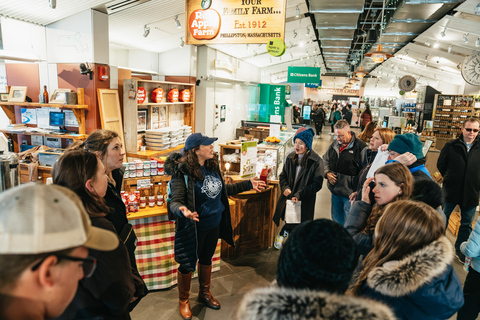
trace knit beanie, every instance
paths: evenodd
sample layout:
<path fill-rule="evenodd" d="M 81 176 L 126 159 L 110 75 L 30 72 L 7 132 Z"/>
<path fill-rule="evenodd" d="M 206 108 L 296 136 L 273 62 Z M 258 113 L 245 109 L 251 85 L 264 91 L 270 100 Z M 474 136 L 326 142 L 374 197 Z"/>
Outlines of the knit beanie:
<path fill-rule="evenodd" d="M 302 127 L 297 130 L 293 140 L 295 143 L 295 141 L 297 138 L 301 140 L 305 143 L 307 148 L 311 151 L 312 147 L 313 138 L 315 134 L 312 128 L 311 128 Z"/>
<path fill-rule="evenodd" d="M 409 152 L 415 155 L 419 159 L 424 158 L 423 151 L 423 145 L 419 138 L 416 134 L 408 133 L 403 134 L 395 136 L 388 146 L 388 149 L 396 152 L 401 154 Z"/>
<path fill-rule="evenodd" d="M 296 228 L 287 239 L 280 253 L 277 268 L 277 281 L 280 286 L 298 289 L 305 289 L 324 290 L 329 292 L 344 293 L 348 287 L 353 272 L 357 264 L 357 257 L 356 244 L 348 232 L 339 223 L 326 219 L 319 219 L 303 223 Z"/>

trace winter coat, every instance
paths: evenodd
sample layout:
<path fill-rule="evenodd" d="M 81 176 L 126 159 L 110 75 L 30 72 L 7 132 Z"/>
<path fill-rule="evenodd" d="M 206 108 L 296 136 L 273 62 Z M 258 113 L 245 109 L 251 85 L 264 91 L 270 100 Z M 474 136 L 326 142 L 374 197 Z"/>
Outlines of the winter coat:
<path fill-rule="evenodd" d="M 331 125 L 333 125 L 338 121 L 342 119 L 342 115 L 340 111 L 336 110 L 337 111 L 334 111 L 331 117 Z"/>
<path fill-rule="evenodd" d="M 344 116 L 344 119 L 348 122 L 349 126 L 351 123 L 353 114 L 351 110 L 347 110 Z"/>
<path fill-rule="evenodd" d="M 437 167 L 443 177 L 443 189 L 446 202 L 457 204 L 467 207 L 475 206 L 479 205 L 480 187 L 480 136 L 477 137 L 473 143 L 469 152 L 468 152 L 462 135 L 460 137 L 445 144 L 441 152 L 437 162 Z"/>
<path fill-rule="evenodd" d="M 323 109 L 319 108 L 317 108 L 317 109 L 312 115 L 312 120 L 318 123 L 322 123 L 324 120 L 325 115 Z"/>
<path fill-rule="evenodd" d="M 112 251 L 101 251 L 90 249 L 88 254 L 97 260 L 96 270 L 90 278 L 83 278 L 79 283 L 77 291 L 73 300 L 64 312 L 58 319 L 130 319 L 128 307 L 135 293 L 135 284 L 132 275 L 132 268 L 129 262 L 129 258 L 127 249 L 121 240 L 118 247 Z M 115 232 L 113 224 L 104 217 L 91 217 L 92 225 L 96 227 Z"/>
<path fill-rule="evenodd" d="M 364 230 L 367 220 L 369 217 L 374 206 L 363 201 L 355 201 L 348 215 L 344 226 L 350 234 L 354 240 L 357 245 L 357 249 L 359 254 L 365 256 L 370 252 L 373 247 L 373 235 L 369 235 L 362 232 Z"/>
<path fill-rule="evenodd" d="M 196 221 L 185 218 L 179 208 L 185 205 L 190 211 L 195 212 L 195 187 L 196 181 L 188 168 L 187 164 L 178 162 L 181 156 L 177 153 L 169 156 L 165 162 L 165 172 L 172 176 L 170 185 L 172 194 L 170 204 L 170 208 L 172 212 L 176 217 L 175 234 L 175 244 L 174 248 L 175 256 L 175 261 L 182 265 L 186 269 L 193 272 L 196 268 L 196 264 L 198 255 L 197 250 L 197 230 Z M 226 184 L 222 178 L 222 190 L 221 201 L 225 208 L 222 214 L 220 225 L 219 237 L 224 240 L 234 247 L 233 234 L 228 196 L 233 195 L 250 190 L 252 186 L 249 180 L 244 181 L 233 184 Z M 220 170 L 216 167 L 216 172 L 220 178 L 222 176 Z M 187 186 L 185 183 L 185 174 L 187 177 Z"/>
<path fill-rule="evenodd" d="M 366 181 L 368 172 L 378 152 L 370 150 L 368 146 L 362 150 L 361 155 L 361 160 L 360 165 L 362 169 L 361 170 L 358 176 L 356 201 L 360 201 L 362 196 L 363 185 Z M 370 202 L 373 203 L 374 199 L 373 188 L 375 187 L 375 183 L 371 181 L 370 186 Z"/>
<path fill-rule="evenodd" d="M 471 266 L 475 271 L 480 272 L 480 224 L 478 220 L 473 229 L 469 237 L 468 241 L 462 243 L 460 247 L 461 252 L 466 256 L 472 258 L 471 262 Z"/>
<path fill-rule="evenodd" d="M 259 288 L 255 289 L 247 293 L 239 305 L 235 319 L 264 320 L 268 319 L 283 320 L 294 319 L 303 320 L 395 320 L 392 310 L 380 303 L 365 299 L 356 297 L 334 294 L 328 292 L 299 289 L 273 287 Z"/>
<path fill-rule="evenodd" d="M 109 182 L 106 193 L 104 197 L 107 206 L 113 209 L 113 212 L 107 214 L 106 219 L 110 221 L 113 225 L 117 234 L 120 235 L 125 234 L 124 228 L 128 227 L 129 223 L 126 214 L 126 207 L 120 195 L 120 193 L 123 181 L 123 169 L 117 169 L 112 171 L 112 176 L 115 182 L 115 186 Z M 138 271 L 135 254 L 137 238 L 133 228 L 128 230 L 130 234 L 128 242 L 125 242 L 129 258 L 130 264 L 133 269 L 134 278 L 136 291 L 135 290 L 135 295 L 138 299 L 130 305 L 130 311 L 140 302 L 142 298 L 148 294 L 148 289 L 144 281 Z M 126 240 L 120 237 L 123 243 Z"/>
<path fill-rule="evenodd" d="M 370 122 L 372 121 L 372 117 L 371 114 L 364 112 L 361 115 L 361 126 L 365 126 Z"/>
<path fill-rule="evenodd" d="M 285 161 L 282 171 L 279 177 L 280 182 L 281 194 L 277 204 L 273 220 L 279 226 L 280 220 L 284 218 L 286 205 L 286 201 L 292 197 L 296 197 L 301 202 L 301 222 L 313 220 L 314 216 L 316 197 L 316 193 L 322 188 L 323 182 L 323 178 L 322 174 L 323 170 L 323 162 L 319 155 L 311 149 L 308 158 L 307 163 L 305 168 L 302 168 L 297 179 L 295 177 L 297 168 L 293 161 L 294 152 L 290 153 Z M 290 189 L 292 193 L 289 197 L 285 197 L 283 193 L 286 189 Z"/>
<path fill-rule="evenodd" d="M 357 190 L 358 182 L 358 175 L 361 170 L 361 151 L 366 147 L 366 143 L 356 138 L 355 134 L 351 131 L 352 138 L 346 149 L 341 154 L 339 151 L 339 144 L 336 140 L 331 144 L 323 156 L 324 166 L 324 177 L 329 172 L 333 172 L 337 177 L 337 181 L 334 186 L 327 181 L 328 188 L 334 195 L 345 197 L 349 197 L 351 193 Z"/>
<path fill-rule="evenodd" d="M 460 309 L 464 302 L 462 286 L 456 273 L 452 266 L 452 261 L 455 253 L 453 246 L 446 237 L 442 236 L 441 238 L 422 248 L 407 255 L 398 261 L 390 261 L 379 267 L 374 268 L 367 276 L 366 280 L 360 290 L 360 296 L 370 298 L 384 303 L 393 309 L 398 319 L 426 320 L 441 319 L 448 319 Z"/>

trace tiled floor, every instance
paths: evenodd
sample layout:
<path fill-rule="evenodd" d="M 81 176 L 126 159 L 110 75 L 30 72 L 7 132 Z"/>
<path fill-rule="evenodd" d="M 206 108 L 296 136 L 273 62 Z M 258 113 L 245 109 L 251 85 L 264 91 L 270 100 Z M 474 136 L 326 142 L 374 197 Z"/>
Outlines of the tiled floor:
<path fill-rule="evenodd" d="M 248 291 L 253 288 L 267 285 L 275 279 L 276 267 L 279 251 L 271 248 L 263 252 L 252 254 L 230 261 L 221 261 L 220 271 L 212 274 L 212 286 L 211 291 L 220 302 L 223 307 L 217 311 L 206 308 L 203 304 L 195 303 L 198 291 L 198 284 L 197 279 L 192 279 L 191 297 L 190 301 L 193 315 L 193 319 L 223 320 L 231 318 L 241 297 Z M 154 319 L 162 320 L 171 319 L 181 319 L 178 310 L 178 289 L 174 287 L 170 289 L 152 292 L 140 302 L 131 315 L 133 320 Z M 317 194 L 315 218 L 330 218 L 330 199 L 331 195 L 325 184 Z M 314 138 L 313 149 L 321 156 L 333 140 L 333 136 L 329 135 L 330 127 L 326 127 L 320 138 Z M 466 274 L 459 262 L 455 261 L 454 266 L 463 284 Z M 447 234 L 453 242 L 454 237 L 448 230 Z M 455 315 L 450 319 L 456 319 Z"/>

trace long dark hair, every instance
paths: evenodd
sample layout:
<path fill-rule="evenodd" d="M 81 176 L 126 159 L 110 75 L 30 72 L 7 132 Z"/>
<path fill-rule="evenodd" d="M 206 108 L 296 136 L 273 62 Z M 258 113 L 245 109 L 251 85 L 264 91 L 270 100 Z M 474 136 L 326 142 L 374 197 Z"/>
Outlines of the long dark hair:
<path fill-rule="evenodd" d="M 366 110 L 365 108 L 364 113 L 368 114 L 368 116 L 369 114 L 371 118 L 372 116 L 372 115 L 369 104 L 366 104 Z"/>
<path fill-rule="evenodd" d="M 199 181 L 204 179 L 203 175 L 196 152 L 201 147 L 199 146 L 191 149 L 187 151 L 183 151 L 182 156 L 179 160 L 180 163 L 186 163 L 187 167 L 194 179 Z M 214 153 L 214 157 L 205 161 L 204 166 L 207 170 L 212 171 L 219 171 L 219 163 L 216 152 Z"/>
<path fill-rule="evenodd" d="M 388 205 L 383 216 L 378 222 L 375 234 L 374 247 L 371 252 L 367 255 L 363 263 L 363 268 L 358 279 L 352 290 L 355 295 L 358 295 L 363 284 L 372 270 L 377 267 L 389 261 L 399 260 L 408 255 L 422 248 L 443 236 L 445 231 L 445 225 L 439 213 L 430 206 L 419 201 L 401 200 Z"/>
<path fill-rule="evenodd" d="M 93 182 L 95 178 L 99 160 L 94 153 L 81 149 L 72 149 L 66 151 L 58 160 L 55 164 L 52 170 L 53 183 L 59 185 L 66 187 L 75 192 L 81 199 L 86 210 L 91 217 L 101 217 L 112 211 L 106 204 L 104 199 L 97 195 L 89 191 L 86 187 L 86 183 L 90 178 Z"/>
<path fill-rule="evenodd" d="M 295 153 L 292 158 L 293 164 L 296 166 L 300 165 L 303 168 L 305 168 L 311 151 L 310 149 L 306 149 L 308 150 L 305 152 L 303 157 L 300 162 L 298 161 L 299 157 L 298 154 Z"/>

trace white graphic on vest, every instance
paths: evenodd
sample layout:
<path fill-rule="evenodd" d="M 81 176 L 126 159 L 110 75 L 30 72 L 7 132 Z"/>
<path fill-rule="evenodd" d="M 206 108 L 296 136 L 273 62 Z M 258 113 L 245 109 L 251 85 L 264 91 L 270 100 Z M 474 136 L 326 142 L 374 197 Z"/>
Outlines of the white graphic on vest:
<path fill-rule="evenodd" d="M 222 185 L 221 180 L 213 176 L 206 176 L 204 180 L 203 185 L 201 189 L 202 193 L 205 193 L 208 197 L 213 199 L 217 197 L 217 196 L 220 192 L 222 188 Z"/>

